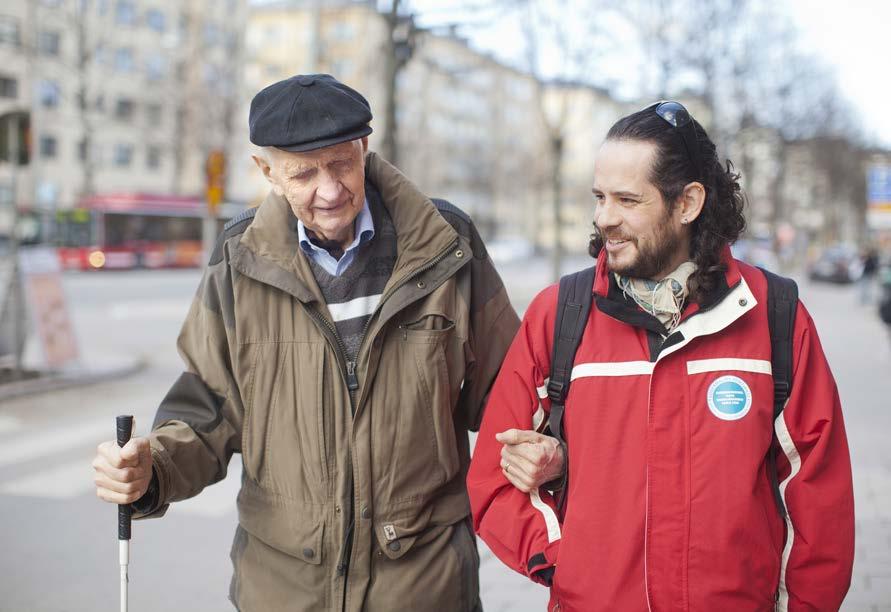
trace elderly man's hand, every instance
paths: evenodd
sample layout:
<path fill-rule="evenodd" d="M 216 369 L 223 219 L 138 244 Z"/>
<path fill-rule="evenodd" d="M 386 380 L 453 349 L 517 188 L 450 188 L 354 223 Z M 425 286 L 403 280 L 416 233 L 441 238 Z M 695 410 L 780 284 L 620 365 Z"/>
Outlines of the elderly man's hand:
<path fill-rule="evenodd" d="M 96 456 L 93 461 L 94 477 L 97 495 L 102 500 L 117 504 L 129 504 L 140 498 L 148 489 L 152 476 L 152 461 L 150 444 L 148 438 L 136 437 L 128 441 L 124 447 L 119 447 L 115 441 L 104 442 L 98 446 Z"/>
<path fill-rule="evenodd" d="M 563 474 L 565 460 L 563 450 L 559 443 L 555 438 L 529 430 L 510 429 L 496 434 L 496 440 L 504 445 L 501 454 L 501 466 L 503 474 L 517 489 L 527 493 L 537 489 L 541 486 L 559 477 Z"/>

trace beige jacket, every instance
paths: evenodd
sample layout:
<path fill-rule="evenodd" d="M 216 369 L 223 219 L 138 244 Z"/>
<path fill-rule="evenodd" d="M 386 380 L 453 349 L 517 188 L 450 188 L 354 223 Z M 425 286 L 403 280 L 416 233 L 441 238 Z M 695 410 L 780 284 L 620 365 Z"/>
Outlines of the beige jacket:
<path fill-rule="evenodd" d="M 233 545 L 232 601 L 241 611 L 301 610 L 475 610 L 478 606 L 478 556 L 468 523 L 469 503 L 464 482 L 469 460 L 467 429 L 478 429 L 485 398 L 520 322 L 469 218 L 449 205 L 435 205 L 393 167 L 371 152 L 366 159 L 366 179 L 377 187 L 396 227 L 398 257 L 379 306 L 371 319 L 355 365 L 346 362 L 326 307 L 293 229 L 294 218 L 285 200 L 270 194 L 254 215 L 229 226 L 209 264 L 177 343 L 187 367 L 159 408 L 151 441 L 159 489 L 159 507 L 148 516 L 161 516 L 170 502 L 189 498 L 224 477 L 232 453 L 242 453 L 243 479 L 237 503 L 239 524 Z"/>

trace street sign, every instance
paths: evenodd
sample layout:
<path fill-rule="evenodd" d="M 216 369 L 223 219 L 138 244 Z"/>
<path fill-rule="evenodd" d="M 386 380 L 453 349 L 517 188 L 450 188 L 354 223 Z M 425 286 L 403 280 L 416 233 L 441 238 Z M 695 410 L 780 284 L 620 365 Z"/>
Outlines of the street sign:
<path fill-rule="evenodd" d="M 78 348 L 62 284 L 60 265 L 55 248 L 35 247 L 19 250 L 19 261 L 22 283 L 25 289 L 27 309 L 38 334 L 43 356 L 43 366 L 54 369 L 75 364 L 78 360 Z"/>
<path fill-rule="evenodd" d="M 874 164 L 869 167 L 867 175 L 867 224 L 872 229 L 891 229 L 891 165 L 883 164 Z"/>
<path fill-rule="evenodd" d="M 208 156 L 206 163 L 206 202 L 211 213 L 215 214 L 219 205 L 223 202 L 225 181 L 226 163 L 225 153 L 221 150 L 214 150 Z"/>

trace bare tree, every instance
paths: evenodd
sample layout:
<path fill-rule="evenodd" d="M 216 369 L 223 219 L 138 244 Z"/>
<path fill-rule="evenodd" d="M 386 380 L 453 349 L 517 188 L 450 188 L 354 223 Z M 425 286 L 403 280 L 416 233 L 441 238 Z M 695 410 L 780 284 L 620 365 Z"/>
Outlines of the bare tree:
<path fill-rule="evenodd" d="M 568 0 L 548 2 L 532 0 L 517 0 L 514 4 L 521 12 L 521 20 L 525 46 L 525 67 L 534 79 L 536 105 L 547 136 L 549 167 L 549 183 L 553 232 L 551 259 L 551 277 L 556 280 L 560 277 L 563 253 L 562 236 L 562 206 L 564 195 L 564 157 L 569 118 L 573 110 L 573 86 L 590 81 L 590 75 L 594 73 L 601 49 L 597 46 L 601 33 L 594 17 L 596 5 L 589 3 L 584 10 Z"/>

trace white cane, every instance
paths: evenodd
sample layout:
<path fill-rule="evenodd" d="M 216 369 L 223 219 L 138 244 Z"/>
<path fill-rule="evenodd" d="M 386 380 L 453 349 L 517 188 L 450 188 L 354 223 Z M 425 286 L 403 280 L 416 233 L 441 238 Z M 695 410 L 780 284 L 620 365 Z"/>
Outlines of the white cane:
<path fill-rule="evenodd" d="M 129 504 L 118 505 L 118 530 L 120 574 L 120 612 L 128 612 L 128 578 L 129 548 L 131 532 L 131 508 Z M 130 440 L 133 421 L 133 415 L 122 415 L 116 417 L 117 444 L 122 447 Z"/>

